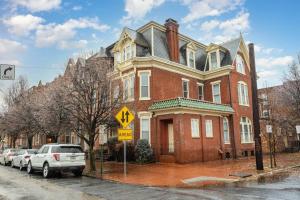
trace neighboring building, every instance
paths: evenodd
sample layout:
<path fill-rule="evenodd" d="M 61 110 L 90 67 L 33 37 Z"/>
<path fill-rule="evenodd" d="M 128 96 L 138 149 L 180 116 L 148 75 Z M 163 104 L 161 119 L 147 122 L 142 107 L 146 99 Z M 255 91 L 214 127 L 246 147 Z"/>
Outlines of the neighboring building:
<path fill-rule="evenodd" d="M 258 92 L 259 102 L 260 120 L 262 144 L 263 152 L 265 153 L 269 153 L 269 135 L 266 131 L 266 125 L 272 125 L 272 131 L 274 135 L 276 142 L 276 152 L 291 151 L 295 151 L 299 150 L 299 139 L 295 127 L 294 123 L 291 121 L 291 117 L 289 115 L 289 105 L 285 102 L 284 91 L 284 85 L 278 85 L 280 86 L 268 87 L 259 89 Z"/>
<path fill-rule="evenodd" d="M 155 22 L 150 22 L 136 30 L 124 28 L 118 41 L 106 51 L 114 56 L 114 69 L 111 75 L 114 80 L 112 86 L 113 94 L 122 91 L 125 103 L 135 114 L 135 119 L 131 127 L 134 131 L 134 143 L 139 139 L 147 139 L 154 150 L 157 161 L 172 160 L 179 163 L 183 163 L 199 161 L 206 161 L 234 157 L 254 155 L 254 147 L 252 125 L 252 101 L 250 69 L 248 49 L 242 37 L 220 44 L 211 44 L 207 46 L 179 33 L 179 26 L 175 20 L 169 18 L 163 26 Z"/>

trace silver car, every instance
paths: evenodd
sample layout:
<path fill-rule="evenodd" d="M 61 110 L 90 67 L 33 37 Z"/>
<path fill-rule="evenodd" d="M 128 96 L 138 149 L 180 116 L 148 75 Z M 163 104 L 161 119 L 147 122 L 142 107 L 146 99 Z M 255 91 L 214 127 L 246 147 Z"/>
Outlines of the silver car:
<path fill-rule="evenodd" d="M 15 156 L 12 159 L 11 163 L 11 167 L 19 167 L 20 170 L 22 170 L 27 167 L 29 159 L 30 159 L 31 155 L 35 154 L 37 151 L 37 149 L 22 149 L 17 151 Z"/>
<path fill-rule="evenodd" d="M 16 151 L 16 149 L 6 149 L 6 151 L 5 149 L 1 155 L 0 153 L 0 164 L 6 165 L 11 163 L 12 159 L 15 155 Z"/>

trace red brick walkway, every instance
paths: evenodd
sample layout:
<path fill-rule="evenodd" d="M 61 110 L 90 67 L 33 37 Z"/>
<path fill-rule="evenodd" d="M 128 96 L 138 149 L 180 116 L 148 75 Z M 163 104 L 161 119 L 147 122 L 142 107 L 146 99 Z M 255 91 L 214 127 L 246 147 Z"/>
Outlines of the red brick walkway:
<path fill-rule="evenodd" d="M 127 164 L 128 172 L 127 176 L 124 176 L 123 171 L 123 163 L 109 162 L 105 162 L 104 173 L 104 179 L 125 183 L 152 186 L 181 187 L 189 187 L 189 185 L 183 183 L 183 180 L 194 178 L 200 178 L 201 182 L 192 184 L 202 186 L 221 183 L 218 181 L 209 180 L 203 181 L 202 179 L 206 177 L 213 178 L 220 178 L 232 181 L 239 180 L 238 177 L 229 176 L 229 174 L 237 172 L 246 172 L 257 176 L 257 172 L 255 169 L 255 158 L 245 158 L 247 159 L 231 160 L 221 160 L 202 163 L 183 164 L 167 163 L 156 163 L 143 165 L 133 164 Z M 294 153 L 292 154 L 283 154 L 277 155 L 277 160 L 278 168 L 284 168 L 290 166 L 300 165 L 300 153 Z M 270 171 L 268 157 L 266 154 L 264 157 L 265 172 Z M 100 163 L 97 161 L 97 177 L 99 177 Z"/>

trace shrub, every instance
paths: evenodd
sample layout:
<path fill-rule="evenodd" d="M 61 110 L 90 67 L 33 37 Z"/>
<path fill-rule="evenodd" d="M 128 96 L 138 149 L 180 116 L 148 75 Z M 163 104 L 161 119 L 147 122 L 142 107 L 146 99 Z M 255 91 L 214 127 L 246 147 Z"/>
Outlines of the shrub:
<path fill-rule="evenodd" d="M 138 141 L 135 148 L 135 154 L 136 162 L 141 164 L 144 163 L 149 163 L 154 161 L 153 151 L 150 146 L 148 141 L 143 139 L 139 140 Z"/>
<path fill-rule="evenodd" d="M 134 144 L 130 142 L 127 142 L 126 147 L 126 160 L 130 162 L 131 161 L 135 161 Z M 118 146 L 117 151 L 117 161 L 119 162 L 123 162 L 124 160 L 124 144 L 123 142 L 116 145 Z"/>
<path fill-rule="evenodd" d="M 113 161 L 117 160 L 117 145 L 119 142 L 117 137 L 111 137 L 113 138 L 109 138 L 107 142 L 108 148 L 108 150 L 110 157 L 107 159 Z"/>

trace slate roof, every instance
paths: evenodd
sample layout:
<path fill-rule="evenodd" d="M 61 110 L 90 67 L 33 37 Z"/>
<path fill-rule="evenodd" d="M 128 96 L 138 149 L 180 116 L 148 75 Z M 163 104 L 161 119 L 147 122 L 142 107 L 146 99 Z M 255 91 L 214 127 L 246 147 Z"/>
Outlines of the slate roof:
<path fill-rule="evenodd" d="M 225 42 L 219 45 L 225 48 L 229 51 L 229 55 L 228 52 L 226 56 L 228 60 L 225 62 L 233 64 L 232 63 L 233 61 L 236 56 L 236 55 L 238 51 L 239 46 L 242 38 L 240 37 L 238 38 L 236 38 L 232 40 Z"/>
<path fill-rule="evenodd" d="M 196 100 L 194 99 L 190 99 L 179 97 L 177 98 L 171 99 L 154 102 L 149 108 L 151 111 L 164 109 L 175 108 L 179 108 L 177 107 L 184 108 L 191 108 L 195 109 L 206 110 L 222 112 L 228 112 L 233 113 L 234 111 L 232 107 L 228 105 L 222 104 L 217 104 L 205 101 Z"/>
<path fill-rule="evenodd" d="M 149 44 L 148 43 L 141 33 L 138 32 L 127 27 L 126 26 L 123 30 L 124 32 L 125 30 L 127 34 L 128 33 L 131 39 L 137 44 L 144 47 L 149 47 Z"/>

